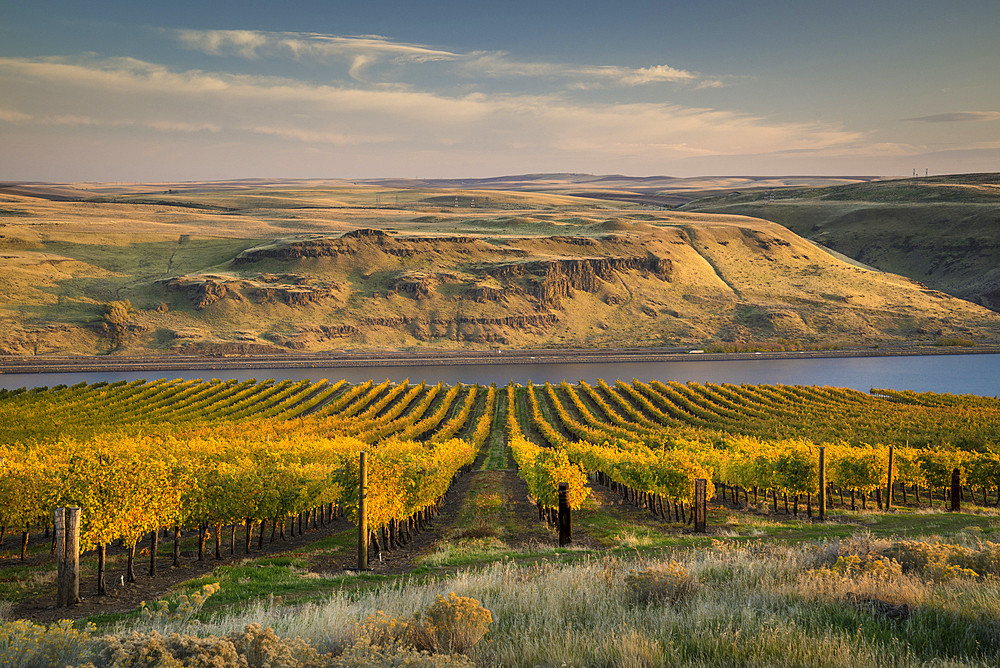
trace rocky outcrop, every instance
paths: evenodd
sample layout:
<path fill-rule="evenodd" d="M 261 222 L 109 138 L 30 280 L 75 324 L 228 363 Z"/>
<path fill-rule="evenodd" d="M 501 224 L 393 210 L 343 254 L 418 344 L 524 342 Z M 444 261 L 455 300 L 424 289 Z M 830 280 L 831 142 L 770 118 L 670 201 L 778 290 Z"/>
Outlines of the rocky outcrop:
<path fill-rule="evenodd" d="M 253 294 L 256 301 L 260 303 L 281 303 L 291 306 L 301 306 L 312 303 L 318 303 L 334 297 L 336 292 L 334 288 L 326 287 L 309 288 L 281 286 L 256 287 Z"/>
<path fill-rule="evenodd" d="M 540 313 L 538 314 L 523 314 L 495 317 L 473 317 L 461 316 L 454 318 L 438 318 L 426 319 L 408 316 L 361 318 L 360 323 L 365 326 L 399 329 L 408 328 L 413 335 L 420 340 L 426 340 L 430 338 L 451 338 L 457 340 L 506 343 L 509 339 L 505 330 L 514 329 L 518 330 L 543 329 L 555 325 L 559 318 L 553 313 Z"/>
<path fill-rule="evenodd" d="M 341 239 L 361 239 L 383 243 L 391 238 L 389 234 L 382 230 L 367 228 L 360 229 L 348 232 L 342 235 Z"/>
<path fill-rule="evenodd" d="M 389 327 L 398 328 L 402 326 L 417 322 L 419 318 L 404 316 L 399 316 L 395 317 L 363 317 L 359 319 L 360 324 L 367 326 L 378 327 Z"/>
<path fill-rule="evenodd" d="M 176 346 L 176 351 L 182 354 L 211 357 L 233 356 L 240 355 L 252 355 L 275 354 L 284 352 L 283 348 L 268 344 L 244 342 L 192 342 Z"/>
<path fill-rule="evenodd" d="M 330 325 L 321 325 L 317 327 L 300 327 L 296 333 L 291 335 L 276 333 L 267 334 L 267 337 L 284 347 L 294 349 L 305 349 L 311 341 L 321 341 L 349 337 L 357 333 L 358 329 L 354 325 L 342 323 Z"/>
<path fill-rule="evenodd" d="M 498 303 L 506 301 L 505 295 L 506 291 L 500 287 L 479 283 L 469 287 L 464 294 L 466 298 L 479 303 L 484 303 L 491 302 Z"/>
<path fill-rule="evenodd" d="M 333 285 L 305 286 L 313 279 L 306 276 L 294 274 L 281 276 L 270 274 L 262 274 L 255 280 L 229 279 L 217 276 L 184 276 L 172 278 L 164 281 L 167 291 L 181 293 L 194 304 L 197 310 L 202 310 L 225 299 L 241 302 L 247 301 L 247 295 L 251 296 L 256 303 L 267 304 L 281 303 L 291 306 L 298 306 L 325 301 L 336 297 L 341 286 Z"/>
<path fill-rule="evenodd" d="M 527 278 L 527 292 L 537 298 L 543 306 L 552 307 L 558 306 L 560 299 L 571 296 L 574 289 L 592 293 L 598 289 L 601 281 L 611 281 L 616 273 L 638 270 L 649 271 L 662 280 L 669 281 L 672 273 L 672 263 L 670 259 L 649 254 L 644 256 L 569 258 L 500 264 L 485 268 L 485 273 L 503 279 Z"/>
<path fill-rule="evenodd" d="M 195 306 L 196 310 L 201 310 L 226 298 L 239 302 L 246 300 L 239 290 L 241 282 L 215 278 L 191 277 L 177 277 L 166 281 L 166 290 L 183 293 Z"/>
<path fill-rule="evenodd" d="M 591 247 L 599 245 L 599 241 L 593 238 L 587 237 L 559 236 L 552 236 L 549 240 L 579 246 L 589 246 Z"/>
<path fill-rule="evenodd" d="M 495 251 L 499 249 L 484 241 L 473 237 L 461 236 L 437 237 L 394 237 L 381 230 L 359 229 L 345 234 L 340 237 L 322 237 L 285 243 L 275 243 L 248 249 L 242 252 L 232 260 L 235 265 L 250 264 L 266 260 L 292 261 L 301 259 L 346 256 L 354 255 L 364 247 L 373 247 L 386 254 L 404 258 L 427 252 L 449 250 L 465 253 Z"/>
<path fill-rule="evenodd" d="M 558 318 L 555 314 L 547 313 L 540 314 L 527 314 L 506 316 L 495 318 L 459 317 L 454 320 L 458 323 L 463 323 L 507 327 L 521 329 L 547 327 L 558 323 Z M 440 320 L 433 320 L 432 323 L 443 323 L 448 321 Z"/>
<path fill-rule="evenodd" d="M 418 300 L 428 298 L 435 289 L 437 282 L 433 276 L 419 272 L 407 272 L 395 279 L 391 285 L 391 289 L 398 293 L 403 293 L 411 296 Z"/>

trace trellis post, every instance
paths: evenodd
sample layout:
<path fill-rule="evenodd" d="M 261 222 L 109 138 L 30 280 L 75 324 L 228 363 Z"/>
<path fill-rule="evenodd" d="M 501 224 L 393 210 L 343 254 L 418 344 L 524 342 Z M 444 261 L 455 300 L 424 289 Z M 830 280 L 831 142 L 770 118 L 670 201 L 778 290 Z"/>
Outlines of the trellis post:
<path fill-rule="evenodd" d="M 959 512 L 961 508 L 961 495 L 960 472 L 960 468 L 955 468 L 952 473 L 951 492 L 951 506 L 950 510 L 954 512 Z"/>
<path fill-rule="evenodd" d="M 707 479 L 699 478 L 695 480 L 694 526 L 694 531 L 698 533 L 707 533 Z"/>
<path fill-rule="evenodd" d="M 558 512 L 559 546 L 562 547 L 568 544 L 572 543 L 572 526 L 571 511 L 568 501 L 568 482 L 560 482 L 558 488 Z"/>
<path fill-rule="evenodd" d="M 887 492 L 885 502 L 885 510 L 887 511 L 891 509 L 892 502 L 893 482 L 893 475 L 894 453 L 893 446 L 890 444 L 888 451 L 888 463 L 887 486 Z"/>
<path fill-rule="evenodd" d="M 368 539 L 369 541 L 366 511 L 367 481 L 367 452 L 360 452 L 359 467 L 359 483 L 358 522 L 358 570 L 364 570 L 368 568 Z"/>
<path fill-rule="evenodd" d="M 819 447 L 819 454 L 818 477 L 818 512 L 820 521 L 825 521 L 827 503 L 826 492 L 826 476 L 825 447 Z"/>
<path fill-rule="evenodd" d="M 56 607 L 66 607 L 80 602 L 79 589 L 79 554 L 80 508 L 76 507 L 69 508 L 58 508 L 54 510 L 54 516 L 57 562 L 57 594 Z"/>

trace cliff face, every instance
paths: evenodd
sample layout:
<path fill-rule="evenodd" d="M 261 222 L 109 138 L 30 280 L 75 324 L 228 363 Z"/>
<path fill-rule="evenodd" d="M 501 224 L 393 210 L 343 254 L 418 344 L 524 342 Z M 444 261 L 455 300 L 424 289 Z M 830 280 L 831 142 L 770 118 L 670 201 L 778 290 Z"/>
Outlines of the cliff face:
<path fill-rule="evenodd" d="M 650 251 L 640 240 L 616 233 L 597 238 L 564 236 L 488 240 L 469 236 L 397 237 L 380 230 L 361 229 L 340 236 L 273 242 L 241 252 L 231 260 L 232 273 L 179 276 L 163 282 L 177 309 L 188 305 L 199 311 L 226 308 L 228 313 L 269 313 L 255 309 L 280 306 L 298 310 L 282 327 L 258 332 L 270 344 L 297 349 L 375 338 L 394 332 L 421 341 L 508 343 L 545 334 L 559 325 L 566 300 L 571 300 L 577 292 L 596 296 L 600 304 L 614 307 L 629 300 L 620 288 L 628 276 L 645 277 L 658 283 L 670 283 L 675 262 L 663 253 Z M 314 263 L 323 258 L 334 259 L 332 263 Z"/>
<path fill-rule="evenodd" d="M 168 279 L 163 283 L 167 292 L 178 295 L 191 304 L 198 312 L 227 299 L 236 303 L 249 302 L 259 304 L 283 304 L 291 306 L 300 306 L 336 299 L 342 286 L 335 285 L 304 285 L 312 280 L 302 276 L 280 277 L 264 274 L 250 280 L 228 277 L 185 276 Z M 284 278 L 291 278 L 292 283 L 278 283 Z"/>
<path fill-rule="evenodd" d="M 206 323 L 198 336 L 159 337 L 167 347 L 186 351 L 201 344 L 214 351 L 229 340 L 243 352 L 265 347 L 299 350 L 425 346 L 541 346 L 702 345 L 707 341 L 743 343 L 780 340 L 841 342 L 859 332 L 867 339 L 929 335 L 972 336 L 975 330 L 952 324 L 956 305 L 918 285 L 847 265 L 775 225 L 737 221 L 714 225 L 681 224 L 636 232 L 625 227 L 599 236 L 552 236 L 546 237 L 396 236 L 380 230 L 361 229 L 341 236 L 276 241 L 245 250 L 208 273 L 173 277 L 158 284 L 164 292 L 156 296 L 158 320 L 149 331 L 191 328 L 191 321 L 181 322 L 185 310 Z"/>
<path fill-rule="evenodd" d="M 483 240 L 467 236 L 425 237 L 412 237 L 396 238 L 381 230 L 361 229 L 347 233 L 340 237 L 324 237 L 292 242 L 271 244 L 243 251 L 233 259 L 234 266 L 249 265 L 266 260 L 293 261 L 306 259 L 329 258 L 352 256 L 367 249 L 373 249 L 390 256 L 409 259 L 423 253 L 447 250 L 462 254 L 487 253 L 498 250 Z"/>
<path fill-rule="evenodd" d="M 527 278 L 527 293 L 538 299 L 542 306 L 555 308 L 559 306 L 560 299 L 571 297 L 573 289 L 593 293 L 599 289 L 601 281 L 612 281 L 617 273 L 636 271 L 650 272 L 662 281 L 669 281 L 672 273 L 672 260 L 648 254 L 644 256 L 571 258 L 562 259 L 501 264 L 484 270 L 487 274 L 502 279 Z"/>
<path fill-rule="evenodd" d="M 301 306 L 311 303 L 318 303 L 333 298 L 335 294 L 335 289 L 328 287 L 310 288 L 269 286 L 253 289 L 254 299 L 259 303 L 281 303 L 292 306 Z"/>

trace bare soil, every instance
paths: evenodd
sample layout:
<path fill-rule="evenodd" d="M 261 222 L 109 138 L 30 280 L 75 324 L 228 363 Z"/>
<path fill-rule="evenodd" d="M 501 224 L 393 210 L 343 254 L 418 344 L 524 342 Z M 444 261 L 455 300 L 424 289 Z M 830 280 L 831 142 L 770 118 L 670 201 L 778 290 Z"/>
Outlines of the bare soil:
<path fill-rule="evenodd" d="M 45 623 L 65 619 L 79 619 L 93 615 L 128 612 L 135 609 L 143 602 L 156 601 L 180 583 L 203 576 L 219 566 L 231 565 L 247 558 L 293 554 L 307 550 L 316 541 L 347 529 L 353 525 L 345 519 L 339 518 L 316 530 L 292 537 L 287 531 L 285 540 L 276 539 L 273 543 L 269 542 L 269 528 L 265 533 L 266 537 L 263 549 L 257 550 L 256 533 L 249 555 L 244 554 L 241 533 L 237 532 L 236 555 L 230 555 L 226 543 L 230 534 L 223 528 L 223 559 L 214 559 L 214 541 L 208 542 L 204 561 L 198 561 L 196 549 L 182 549 L 179 567 L 171 567 L 172 557 L 162 556 L 157 563 L 157 576 L 148 576 L 149 564 L 148 554 L 137 556 L 135 566 L 136 582 L 114 587 L 116 578 L 125 573 L 125 550 L 118 548 L 108 548 L 108 565 L 106 577 L 109 593 L 103 596 L 97 596 L 96 558 L 93 553 L 85 553 L 83 557 L 88 563 L 81 563 L 80 603 L 67 608 L 55 608 L 55 584 L 39 595 L 16 604 L 12 610 L 12 616 Z M 53 557 L 46 553 L 29 557 L 23 564 L 30 566 L 51 565 Z M 184 532 L 185 543 L 192 542 L 196 532 Z M 148 546 L 148 536 L 136 552 Z M 6 559 L 4 565 L 10 566 L 13 560 Z"/>

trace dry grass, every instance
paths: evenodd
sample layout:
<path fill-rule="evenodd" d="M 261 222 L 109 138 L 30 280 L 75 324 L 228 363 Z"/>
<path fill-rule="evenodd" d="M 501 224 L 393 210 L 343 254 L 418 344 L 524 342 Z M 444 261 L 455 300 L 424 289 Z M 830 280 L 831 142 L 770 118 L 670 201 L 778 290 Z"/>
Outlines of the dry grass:
<path fill-rule="evenodd" d="M 810 346 L 921 338 L 919 330 L 993 339 L 1000 330 L 1000 318 L 971 303 L 931 294 L 908 280 L 851 266 L 773 223 L 739 216 L 646 210 L 638 214 L 634 205 L 583 200 L 543 193 L 461 193 L 460 197 L 490 197 L 493 208 L 443 208 L 435 197 L 454 198 L 454 191 L 398 191 L 400 208 L 371 209 L 377 188 L 330 186 L 298 189 L 277 187 L 134 198 L 128 204 L 109 202 L 69 203 L 10 196 L 9 207 L 25 214 L 5 217 L 0 283 L 8 303 L 18 307 L 7 314 L 0 351 L 18 354 L 106 351 L 111 344 L 99 338 L 89 320 L 99 316 L 101 303 L 127 297 L 138 309 L 132 320 L 145 332 L 130 338 L 126 347 L 136 352 L 172 345 L 174 331 L 203 331 L 202 344 L 233 344 L 246 339 L 247 322 L 254 322 L 253 341 L 264 345 L 291 340 L 310 352 L 354 348 L 487 347 L 498 339 L 510 347 L 560 346 L 699 345 L 713 340 L 742 345 L 788 339 Z M 516 259 L 655 254 L 672 262 L 670 281 L 638 271 L 623 271 L 591 292 L 576 290 L 557 307 L 558 323 L 543 327 L 494 327 L 463 338 L 425 324 L 439 318 L 529 315 L 548 311 L 531 298 L 508 290 L 506 304 L 478 303 L 459 298 L 467 286 L 485 279 L 481 265 L 503 260 L 507 251 Z M 349 261 L 273 261 L 237 267 L 228 262 L 244 248 L 308 234 L 337 236 L 366 226 L 412 235 L 469 235 L 489 240 L 504 252 L 466 254 L 437 249 L 408 258 L 390 257 L 374 251 L 355 254 Z M 198 311 L 195 298 L 168 292 L 160 281 L 172 276 L 212 274 L 251 279 L 261 272 L 301 273 L 323 284 L 337 285 L 336 298 L 300 306 L 256 303 L 249 290 L 242 301 L 227 298 Z M 425 299 L 385 295 L 395 277 L 408 271 L 463 277 L 459 283 L 445 281 Z M 413 317 L 426 323 L 405 328 L 361 325 L 361 317 Z M 331 321 L 359 326 L 356 334 L 334 339 L 314 333 Z M 580 236 L 599 245 L 570 244 L 552 237 Z M 46 329 L 54 323 L 67 326 L 67 331 Z M 155 311 L 161 301 L 169 304 L 168 312 Z M 610 227 L 617 239 L 606 242 Z"/>
<path fill-rule="evenodd" d="M 863 532 L 844 541 L 794 546 L 720 542 L 699 550 L 677 551 L 669 559 L 594 559 L 568 564 L 546 559 L 527 565 L 504 561 L 422 584 L 400 582 L 375 589 L 333 592 L 324 602 L 288 608 L 273 600 L 255 603 L 237 613 L 179 627 L 169 615 L 122 623 L 116 642 L 155 649 L 175 643 L 179 652 L 229 653 L 226 643 L 248 657 L 254 648 L 290 658 L 271 665 L 347 665 L 468 665 L 466 658 L 420 655 L 406 648 L 417 642 L 435 651 L 464 651 L 476 666 L 839 666 L 870 667 L 965 666 L 984 668 L 1000 662 L 1000 579 L 973 574 L 939 579 L 933 568 L 906 561 L 904 554 L 932 556 L 927 563 L 982 557 L 996 550 L 990 542 L 969 544 L 882 540 Z M 64 628 L 47 640 L 37 628 L 8 623 L 0 629 L 16 642 L 53 648 L 69 636 Z M 435 634 L 413 633 L 422 623 Z M 316 663 L 328 652 L 335 663 Z"/>
<path fill-rule="evenodd" d="M 896 544 L 862 533 L 840 542 L 788 547 L 749 543 L 736 546 L 720 542 L 707 549 L 679 552 L 666 560 L 608 558 L 565 564 L 552 560 L 522 566 L 507 560 L 420 586 L 403 584 L 373 591 L 334 594 L 324 603 L 289 609 L 273 603 L 259 602 L 237 616 L 207 621 L 198 632 L 222 636 L 252 624 L 273 627 L 280 638 L 299 636 L 321 650 L 339 652 L 372 638 L 357 631 L 373 618 L 410 622 L 451 592 L 480 601 L 492 618 L 489 634 L 468 653 L 479 666 L 722 666 L 922 666 L 926 665 L 985 666 L 1000 659 L 996 649 L 1000 644 L 1000 586 L 995 578 L 961 577 L 938 581 L 930 573 L 893 567 L 884 554 Z M 887 619 L 870 600 L 889 608 L 907 606 L 906 619 Z"/>

